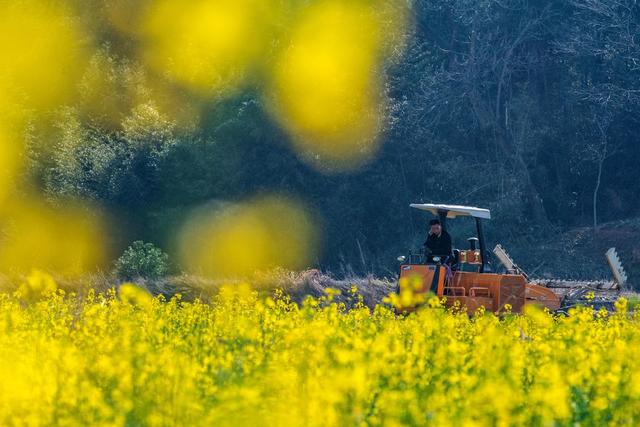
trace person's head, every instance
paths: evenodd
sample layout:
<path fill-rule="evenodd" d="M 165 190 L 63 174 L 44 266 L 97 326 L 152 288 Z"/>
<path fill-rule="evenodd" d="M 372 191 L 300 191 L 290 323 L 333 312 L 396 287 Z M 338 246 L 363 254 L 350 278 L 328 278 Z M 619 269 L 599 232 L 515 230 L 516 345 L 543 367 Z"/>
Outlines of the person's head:
<path fill-rule="evenodd" d="M 430 232 L 433 234 L 437 235 L 441 234 L 442 230 L 442 228 L 441 223 L 439 219 L 432 219 L 430 222 Z"/>

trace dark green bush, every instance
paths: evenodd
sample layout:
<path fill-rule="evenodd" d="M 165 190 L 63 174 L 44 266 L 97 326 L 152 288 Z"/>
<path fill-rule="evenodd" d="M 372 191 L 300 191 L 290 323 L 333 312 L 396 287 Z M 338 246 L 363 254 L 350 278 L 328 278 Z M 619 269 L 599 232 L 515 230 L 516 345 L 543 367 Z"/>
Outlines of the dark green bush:
<path fill-rule="evenodd" d="M 114 270 L 114 274 L 119 278 L 125 280 L 130 280 L 136 278 L 156 279 L 167 275 L 169 271 L 169 264 L 168 255 L 151 243 L 146 243 L 142 241 L 135 241 L 129 246 L 115 263 Z"/>

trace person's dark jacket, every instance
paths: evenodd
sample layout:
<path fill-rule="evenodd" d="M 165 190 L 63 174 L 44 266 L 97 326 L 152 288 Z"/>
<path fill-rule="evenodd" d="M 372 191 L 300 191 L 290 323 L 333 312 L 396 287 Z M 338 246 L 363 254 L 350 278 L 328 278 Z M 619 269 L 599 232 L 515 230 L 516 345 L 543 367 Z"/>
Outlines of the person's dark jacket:
<path fill-rule="evenodd" d="M 444 257 L 452 255 L 452 243 L 450 235 L 445 230 L 441 230 L 440 237 L 434 234 L 430 234 L 424 244 L 427 254 L 431 256 L 439 256 Z"/>

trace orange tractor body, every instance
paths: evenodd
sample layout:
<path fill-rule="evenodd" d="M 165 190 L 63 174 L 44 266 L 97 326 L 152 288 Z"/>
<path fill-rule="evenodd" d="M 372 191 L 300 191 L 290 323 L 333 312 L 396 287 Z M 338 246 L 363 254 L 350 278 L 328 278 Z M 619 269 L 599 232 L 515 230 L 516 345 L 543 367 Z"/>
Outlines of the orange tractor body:
<path fill-rule="evenodd" d="M 471 314 L 481 307 L 488 311 L 496 313 L 510 312 L 521 313 L 527 304 L 535 304 L 553 311 L 560 309 L 560 300 L 554 292 L 542 286 L 529 283 L 524 274 L 502 273 L 491 272 L 488 263 L 481 220 L 490 218 L 489 210 L 462 206 L 422 204 L 416 204 L 411 207 L 431 212 L 439 216 L 445 229 L 446 219 L 461 216 L 471 216 L 475 218 L 477 227 L 477 237 L 471 239 L 471 248 L 467 250 L 455 249 L 451 259 L 443 260 L 438 257 L 430 257 L 423 254 L 411 254 L 407 257 L 399 257 L 401 262 L 398 288 L 400 311 L 411 312 L 424 303 L 427 295 L 436 295 L 440 300 L 444 298 L 446 307 L 457 306 Z M 479 242 L 479 247 L 475 248 L 475 242 Z"/>

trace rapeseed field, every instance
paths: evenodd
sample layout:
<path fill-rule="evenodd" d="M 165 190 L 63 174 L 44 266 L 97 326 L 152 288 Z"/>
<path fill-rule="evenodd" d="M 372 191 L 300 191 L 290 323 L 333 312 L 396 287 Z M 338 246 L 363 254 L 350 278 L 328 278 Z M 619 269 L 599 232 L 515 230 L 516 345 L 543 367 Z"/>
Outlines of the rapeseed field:
<path fill-rule="evenodd" d="M 322 426 L 341 425 L 503 425 L 636 425 L 640 417 L 640 316 L 621 298 L 614 313 L 596 312 L 589 308 L 576 308 L 567 316 L 556 316 L 531 308 L 524 316 L 481 313 L 471 316 L 442 308 L 436 298 L 429 301 L 429 306 L 409 316 L 396 316 L 392 309 L 381 304 L 372 310 L 362 304 L 354 287 L 346 302 L 335 303 L 332 290 L 320 299 L 308 298 L 301 306 L 292 302 L 281 292 L 257 293 L 248 285 L 225 287 L 210 301 L 184 301 L 179 297 L 154 297 L 130 283 L 103 294 L 91 293 L 81 296 L 57 289 L 53 279 L 36 271 L 16 292 L 0 294 L 0 425 L 147 425 L 151 426 L 246 425 Z"/>

